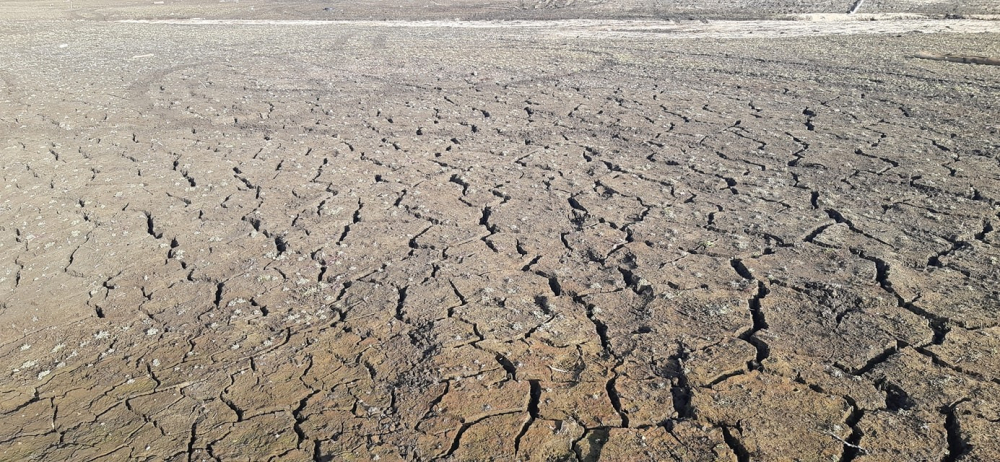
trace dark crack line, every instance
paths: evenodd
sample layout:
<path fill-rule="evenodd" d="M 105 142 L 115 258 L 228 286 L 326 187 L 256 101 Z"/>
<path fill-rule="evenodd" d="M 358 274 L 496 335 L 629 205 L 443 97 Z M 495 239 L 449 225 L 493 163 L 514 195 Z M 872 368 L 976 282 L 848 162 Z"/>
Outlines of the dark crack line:
<path fill-rule="evenodd" d="M 748 330 L 740 334 L 739 338 L 751 344 L 756 350 L 756 354 L 755 359 L 748 364 L 749 369 L 758 369 L 762 368 L 763 361 L 770 356 L 770 350 L 768 345 L 755 334 L 768 328 L 765 316 L 762 310 L 762 300 L 767 296 L 770 291 L 764 283 L 756 279 L 740 259 L 732 259 L 731 264 L 736 273 L 748 281 L 757 283 L 757 290 L 753 297 L 748 300 L 748 305 L 752 320 L 752 327 Z"/>
<path fill-rule="evenodd" d="M 594 326 L 602 347 L 605 352 L 611 354 L 610 344 L 607 333 L 608 329 L 607 325 L 595 317 L 594 305 L 586 303 L 581 297 L 574 297 L 574 301 L 582 306 L 586 307 L 586 314 L 588 318 L 593 324 Z"/>
<path fill-rule="evenodd" d="M 309 399 L 319 393 L 319 390 L 314 390 L 309 394 L 300 400 L 296 409 L 292 411 L 292 415 L 295 421 L 293 425 L 293 429 L 297 436 L 297 443 L 296 447 L 303 449 L 302 445 L 307 439 L 305 432 L 301 427 L 301 424 L 307 419 L 302 414 L 306 406 Z"/>
<path fill-rule="evenodd" d="M 963 399 L 945 408 L 941 411 L 945 416 L 945 427 L 947 435 L 948 453 L 945 457 L 942 462 L 956 462 L 960 460 L 968 453 L 971 448 L 967 441 L 963 438 L 961 428 L 956 409 L 958 405 L 969 399 Z"/>
<path fill-rule="evenodd" d="M 840 462 L 848 462 L 852 461 L 861 455 L 866 455 L 870 453 L 859 445 L 861 438 L 865 435 L 857 425 L 864 416 L 864 411 L 859 409 L 852 403 L 852 412 L 845 422 L 851 429 L 851 433 L 846 439 L 842 439 L 838 436 L 834 435 L 834 437 L 842 442 L 844 447 Z"/>
<path fill-rule="evenodd" d="M 862 376 L 870 372 L 878 365 L 883 363 L 907 345 L 903 342 L 897 340 L 896 344 L 886 349 L 879 354 L 871 358 L 861 367 L 856 369 L 836 363 L 834 363 L 834 366 L 843 371 L 856 376 Z"/>
<path fill-rule="evenodd" d="M 827 215 L 838 223 L 846 224 L 850 230 L 859 234 L 867 238 L 880 243 L 891 248 L 896 248 L 896 247 L 884 241 L 861 230 L 854 225 L 852 221 L 849 220 L 836 210 L 832 209 L 825 209 Z"/>
<path fill-rule="evenodd" d="M 919 296 L 913 300 L 909 301 L 905 300 L 893 287 L 889 279 L 889 275 L 891 268 L 888 262 L 880 258 L 867 255 L 864 251 L 852 249 L 852 253 L 863 259 L 870 261 L 876 265 L 876 280 L 882 289 L 894 297 L 897 301 L 897 306 L 919 316 L 927 321 L 934 334 L 933 335 L 932 344 L 938 345 L 943 343 L 946 335 L 950 328 L 949 319 L 933 314 L 914 305 L 920 298 Z"/>
<path fill-rule="evenodd" d="M 723 426 L 722 429 L 724 441 L 737 457 L 737 462 L 751 462 L 751 455 L 737 436 L 733 434 L 731 427 L 727 426 Z"/>
<path fill-rule="evenodd" d="M 539 418 L 539 404 L 541 393 L 541 388 L 539 380 L 529 380 L 529 399 L 526 407 L 529 417 L 525 422 L 515 439 L 515 454 L 520 453 L 520 446 L 522 438 L 526 434 L 533 422 Z"/>
<path fill-rule="evenodd" d="M 460 446 L 462 437 L 467 430 L 474 425 L 486 419 L 493 417 L 518 413 L 519 411 L 510 411 L 512 412 L 507 412 L 495 414 L 491 414 L 480 418 L 470 422 L 463 423 L 457 432 L 450 448 L 443 456 L 443 458 L 450 458 Z"/>
<path fill-rule="evenodd" d="M 618 393 L 615 385 L 619 375 L 616 371 L 614 376 L 606 382 L 606 389 L 612 406 L 621 419 L 621 426 L 624 428 L 629 428 L 629 419 L 627 411 L 623 410 L 620 397 Z"/>

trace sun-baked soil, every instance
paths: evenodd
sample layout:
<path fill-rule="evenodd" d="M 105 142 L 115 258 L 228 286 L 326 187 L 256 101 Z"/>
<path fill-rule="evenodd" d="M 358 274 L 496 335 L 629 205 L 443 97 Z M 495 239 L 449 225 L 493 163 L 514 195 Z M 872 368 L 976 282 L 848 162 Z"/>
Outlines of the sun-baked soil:
<path fill-rule="evenodd" d="M 0 178 L 0 460 L 809 460 L 997 460 L 1000 456 L 1000 118 L 1000 68 L 915 59 L 919 52 L 1000 56 L 1000 22 L 981 19 L 824 15 L 782 21 L 596 20 L 587 13 L 561 22 L 460 22 L 441 14 L 393 24 L 295 14 L 327 4 L 288 3 L 289 15 L 207 14 L 198 22 L 183 7 L 218 12 L 229 4 L 78 4 L 73 15 L 47 2 L 52 19 L 39 19 L 41 2 L 10 2 L 0 26 Z M 155 5 L 179 14 L 148 14 Z"/>

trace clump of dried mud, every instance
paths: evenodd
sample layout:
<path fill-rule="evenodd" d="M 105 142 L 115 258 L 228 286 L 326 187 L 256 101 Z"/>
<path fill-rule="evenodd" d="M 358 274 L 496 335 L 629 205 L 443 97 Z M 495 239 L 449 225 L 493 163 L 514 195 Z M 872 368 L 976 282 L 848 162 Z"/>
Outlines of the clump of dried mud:
<path fill-rule="evenodd" d="M 999 317 L 1000 138 L 997 120 L 1000 68 L 911 59 L 916 51 L 1000 55 L 996 32 L 919 34 L 905 21 L 837 36 L 835 28 L 803 32 L 800 22 L 757 38 L 733 25 L 677 24 L 567 23 L 551 28 L 527 24 L 224 24 L 1 21 L 0 126 L 4 133 L 0 218 L 0 460 L 121 460 L 990 460 L 1000 457 Z"/>

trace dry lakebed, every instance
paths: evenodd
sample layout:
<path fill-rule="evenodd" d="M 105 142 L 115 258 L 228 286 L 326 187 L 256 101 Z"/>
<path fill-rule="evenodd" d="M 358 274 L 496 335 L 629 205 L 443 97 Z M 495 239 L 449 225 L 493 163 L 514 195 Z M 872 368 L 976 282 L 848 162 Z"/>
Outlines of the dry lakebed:
<path fill-rule="evenodd" d="M 719 1 L 460 1 L 427 2 L 18 0 L 0 6 L 0 460 L 271 461 L 393 460 L 516 461 L 991 461 L 1000 457 L 1000 68 L 1000 8 L 991 2 L 763 2 L 738 8 Z"/>

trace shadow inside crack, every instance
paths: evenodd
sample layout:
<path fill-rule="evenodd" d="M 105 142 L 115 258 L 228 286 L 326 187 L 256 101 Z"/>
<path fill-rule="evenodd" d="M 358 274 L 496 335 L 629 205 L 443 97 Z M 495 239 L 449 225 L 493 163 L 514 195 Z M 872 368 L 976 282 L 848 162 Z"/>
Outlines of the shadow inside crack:
<path fill-rule="evenodd" d="M 600 460 L 601 453 L 605 444 L 608 440 L 610 436 L 610 429 L 605 427 L 601 427 L 588 430 L 585 434 L 583 438 L 574 445 L 574 450 L 576 451 L 578 460 L 582 462 L 595 462 Z"/>

